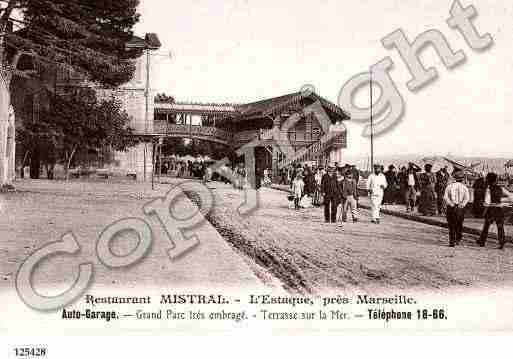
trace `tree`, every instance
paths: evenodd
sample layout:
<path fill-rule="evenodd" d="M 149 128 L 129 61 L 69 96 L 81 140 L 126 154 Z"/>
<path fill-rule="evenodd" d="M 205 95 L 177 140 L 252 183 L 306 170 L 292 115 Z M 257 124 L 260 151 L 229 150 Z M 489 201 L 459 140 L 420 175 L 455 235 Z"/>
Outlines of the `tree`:
<path fill-rule="evenodd" d="M 38 121 L 27 121 L 20 126 L 16 134 L 16 141 L 23 150 L 24 154 L 23 158 L 23 168 L 29 158 L 31 158 L 30 175 L 31 178 L 39 178 L 39 171 L 41 162 L 45 165 L 49 174 L 49 179 L 53 179 L 53 169 L 58 160 L 58 154 L 57 152 L 58 144 L 61 139 L 62 133 L 52 127 L 52 124 L 45 121 L 46 116 Z"/>
<path fill-rule="evenodd" d="M 37 152 L 43 162 L 51 168 L 59 161 L 64 165 L 66 177 L 68 176 L 70 166 L 76 154 L 79 149 L 94 150 L 107 146 L 120 152 L 135 145 L 138 140 L 134 134 L 133 129 L 128 126 L 130 118 L 117 100 L 96 101 L 96 97 L 86 96 L 56 96 L 52 101 L 52 105 L 46 110 L 41 113 L 39 122 L 30 121 L 22 126 L 22 130 L 18 132 L 18 140 L 26 150 L 33 153 Z"/>
<path fill-rule="evenodd" d="M 187 146 L 184 142 L 183 138 L 166 138 L 162 150 L 165 155 L 174 154 L 179 155 L 177 156 L 191 155 L 195 157 L 199 155 L 203 156 L 208 155 L 213 159 L 218 160 L 228 157 L 232 159 L 235 155 L 234 151 L 228 146 L 210 141 L 196 140 L 192 140 Z"/>
<path fill-rule="evenodd" d="M 169 96 L 164 93 L 160 94 L 157 94 L 155 97 L 155 102 L 166 103 L 171 103 L 169 104 L 175 103 L 175 100 L 173 96 Z"/>
<path fill-rule="evenodd" d="M 69 67 L 94 82 L 109 86 L 116 86 L 131 80 L 135 67 L 134 59 L 141 55 L 140 50 L 125 50 L 125 44 L 132 38 L 132 27 L 140 20 L 137 11 L 139 0 L 0 0 L 0 148 L 5 145 L 6 135 L 2 125 L 7 121 L 10 101 L 9 89 L 11 81 L 14 76 L 28 77 L 37 75 L 39 70 L 51 66 Z M 4 176 L 0 176 L 0 186 L 5 182 Z M 17 31 L 12 31 L 13 22 Z M 30 59 L 27 64 L 26 58 Z"/>

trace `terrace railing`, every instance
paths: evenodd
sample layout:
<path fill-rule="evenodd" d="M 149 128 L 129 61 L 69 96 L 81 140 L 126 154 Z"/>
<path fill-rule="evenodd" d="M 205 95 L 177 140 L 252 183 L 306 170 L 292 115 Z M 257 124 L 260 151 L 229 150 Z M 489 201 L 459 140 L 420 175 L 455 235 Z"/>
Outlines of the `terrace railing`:
<path fill-rule="evenodd" d="M 309 146 L 302 149 L 294 153 L 292 156 L 286 157 L 282 160 L 278 162 L 278 169 L 284 168 L 290 165 L 294 162 L 301 162 L 314 161 L 321 157 L 328 149 L 346 147 L 347 133 L 344 129 L 344 131 L 332 131 L 327 134 Z"/>
<path fill-rule="evenodd" d="M 233 135 L 229 132 L 215 127 L 191 125 L 185 125 L 169 124 L 164 121 L 154 121 L 153 128 L 153 135 L 161 135 L 169 137 L 180 137 L 207 140 L 222 143 L 227 145 L 231 145 L 233 141 Z"/>

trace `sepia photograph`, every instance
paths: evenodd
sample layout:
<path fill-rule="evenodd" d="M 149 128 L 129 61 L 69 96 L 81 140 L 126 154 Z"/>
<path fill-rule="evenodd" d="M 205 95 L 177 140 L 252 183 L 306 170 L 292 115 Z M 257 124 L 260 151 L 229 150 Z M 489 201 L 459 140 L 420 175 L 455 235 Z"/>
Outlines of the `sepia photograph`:
<path fill-rule="evenodd" d="M 294 335 L 370 333 L 379 336 L 394 333 L 504 333 L 513 331 L 513 112 L 508 105 L 513 97 L 512 25 L 513 3 L 496 0 L 420 0 L 304 1 L 202 0 L 170 2 L 159 0 L 0 0 L 0 304 L 0 332 L 2 336 L 102 336 L 235 333 L 245 338 L 272 333 Z M 58 342 L 12 339 L 0 357 L 69 357 Z M 82 352 L 83 358 L 100 357 L 93 345 Z M 118 357 L 138 357 L 144 354 L 129 353 Z"/>

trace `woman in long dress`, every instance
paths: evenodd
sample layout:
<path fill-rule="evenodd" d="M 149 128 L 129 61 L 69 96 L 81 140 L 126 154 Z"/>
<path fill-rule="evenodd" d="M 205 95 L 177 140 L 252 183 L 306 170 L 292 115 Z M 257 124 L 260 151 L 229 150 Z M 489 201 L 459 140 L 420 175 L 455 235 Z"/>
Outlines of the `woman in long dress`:
<path fill-rule="evenodd" d="M 421 193 L 420 198 L 419 205 L 418 209 L 420 214 L 426 216 L 435 216 L 437 211 L 436 200 L 436 193 L 435 189 L 436 181 L 436 175 L 430 171 L 433 169 L 431 164 L 425 164 L 425 172 L 419 175 L 419 182 Z"/>

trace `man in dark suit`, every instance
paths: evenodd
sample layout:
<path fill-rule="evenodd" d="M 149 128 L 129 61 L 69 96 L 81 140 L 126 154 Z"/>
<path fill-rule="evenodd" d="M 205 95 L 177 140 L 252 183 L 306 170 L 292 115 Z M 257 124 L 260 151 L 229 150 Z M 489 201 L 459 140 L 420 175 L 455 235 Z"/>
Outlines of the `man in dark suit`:
<path fill-rule="evenodd" d="M 336 223 L 337 212 L 337 208 L 340 202 L 341 195 L 337 180 L 335 173 L 335 168 L 329 165 L 327 173 L 323 176 L 321 184 L 321 190 L 324 195 L 324 214 L 326 223 Z"/>

